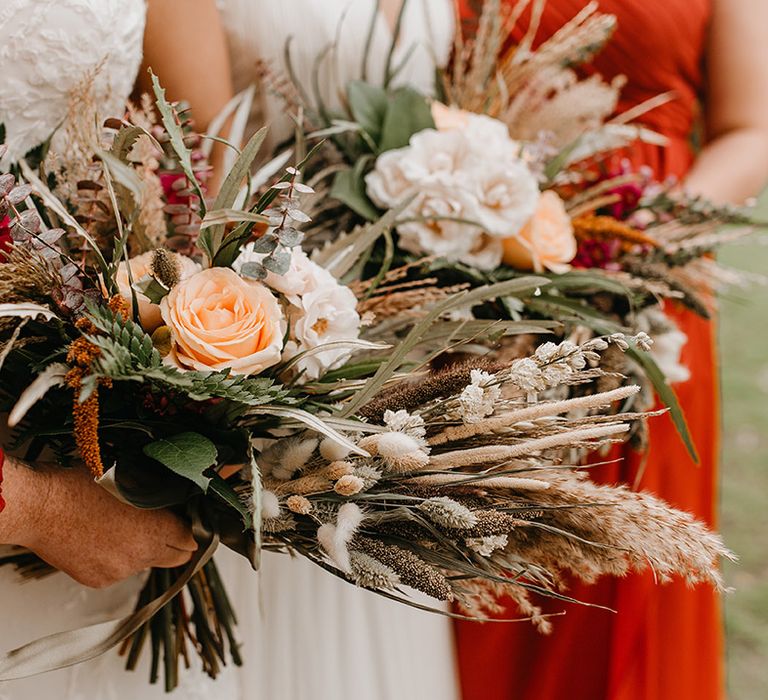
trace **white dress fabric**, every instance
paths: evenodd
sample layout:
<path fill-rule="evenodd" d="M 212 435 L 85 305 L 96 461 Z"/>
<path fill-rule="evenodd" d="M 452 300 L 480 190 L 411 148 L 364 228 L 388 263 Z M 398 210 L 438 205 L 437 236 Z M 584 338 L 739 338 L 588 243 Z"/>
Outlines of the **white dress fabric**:
<path fill-rule="evenodd" d="M 244 668 L 227 667 L 215 683 L 195 669 L 180 672 L 180 688 L 166 696 L 161 685 L 148 685 L 148 653 L 137 671 L 129 673 L 115 651 L 74 667 L 0 685 L 0 700 L 121 700 L 169 698 L 183 700 L 456 700 L 458 694 L 449 618 L 415 610 L 346 584 L 304 560 L 265 552 L 261 573 L 255 575 L 244 560 L 225 550 L 216 555 L 239 618 Z M 145 8 L 144 0 L 0 0 L 0 123 L 5 123 L 10 148 L 6 161 L 15 160 L 46 139 L 66 117 L 72 91 L 89 79 L 104 117 L 120 109 L 133 84 L 140 61 Z M 363 45 L 374 6 L 374 0 L 224 0 L 222 10 L 236 60 L 236 81 L 241 88 L 251 82 L 255 58 L 278 59 L 287 35 L 295 34 L 294 58 L 302 80 L 309 80 L 313 56 L 341 31 L 336 60 L 339 85 L 358 75 Z M 142 583 L 135 578 L 101 591 L 86 589 L 62 574 L 23 583 L 9 567 L 0 568 L 0 653 L 51 633 L 128 615 Z M 414 42 L 419 45 L 399 79 L 428 89 L 435 59 L 444 60 L 449 50 L 452 22 L 449 0 L 410 0 L 395 64 Z M 369 76 L 381 75 L 391 33 L 383 17 L 377 19 Z M 265 99 L 259 108 L 284 136 L 288 132 L 277 101 Z M 330 104 L 334 87 L 324 84 Z"/>
<path fill-rule="evenodd" d="M 14 162 L 30 150 L 46 141 L 67 116 L 73 94 L 86 88 L 103 117 L 120 116 L 140 65 L 145 16 L 145 0 L 1 0 L 0 5 L 0 123 L 5 125 L 7 150 L 4 163 Z M 62 144 L 54 141 L 58 151 Z"/>
<path fill-rule="evenodd" d="M 246 700 L 455 700 L 459 695 L 450 618 L 417 610 L 347 584 L 302 558 L 265 553 L 256 586 L 251 576 L 228 576 L 229 585 L 236 590 L 246 663 L 245 694 Z M 228 36 L 235 88 L 240 91 L 259 81 L 258 63 L 267 61 L 275 72 L 283 71 L 284 46 L 290 36 L 293 68 L 301 84 L 310 87 L 315 60 L 333 41 L 337 45 L 319 74 L 322 96 L 329 108 L 338 108 L 340 91 L 349 80 L 359 79 L 366 38 L 376 4 L 374 0 L 218 0 Z M 396 66 L 412 52 L 394 83 L 413 85 L 429 94 L 433 84 L 435 62 L 446 62 L 452 45 L 453 19 L 451 0 L 408 0 L 400 37 L 392 62 Z M 289 135 L 292 127 L 279 100 L 260 88 L 251 123 L 252 130 L 269 122 L 272 145 Z M 393 31 L 382 14 L 377 15 L 368 69 L 368 80 L 381 83 Z M 434 600 L 416 596 L 418 603 L 439 606 Z"/>
<path fill-rule="evenodd" d="M 259 88 L 259 64 L 266 64 L 276 76 L 286 75 L 285 52 L 289 39 L 292 69 L 299 83 L 309 95 L 313 95 L 313 77 L 318 58 L 323 56 L 317 75 L 320 93 L 326 106 L 333 110 L 339 107 L 345 85 L 351 80 L 361 78 L 366 43 L 376 4 L 375 0 L 218 0 L 229 45 L 234 87 L 238 92 L 254 84 Z M 393 81 L 393 86 L 410 85 L 428 94 L 433 92 L 435 66 L 447 63 L 453 45 L 454 27 L 453 3 L 449 0 L 407 0 L 399 38 L 391 63 L 392 69 L 402 65 Z M 268 141 L 273 145 L 291 135 L 292 123 L 286 116 L 280 99 L 263 88 L 258 90 L 251 126 L 253 130 L 266 124 L 270 126 Z M 382 83 L 393 31 L 381 11 L 376 17 L 369 53 L 366 79 L 375 84 Z"/>
<path fill-rule="evenodd" d="M 145 0 L 0 0 L 0 124 L 4 122 L 9 150 L 5 161 L 13 162 L 50 137 L 67 116 L 71 94 L 86 82 L 102 116 L 121 114 L 141 63 L 145 13 Z M 99 591 L 83 587 L 60 572 L 38 581 L 22 581 L 11 567 L 0 567 L 0 653 L 49 634 L 121 617 L 130 613 L 142 584 L 139 577 Z M 25 679 L 0 683 L 0 700 L 37 700 L 45 697 L 60 700 L 159 700 L 166 696 L 161 685 L 148 686 L 148 657 L 134 674 L 124 671 L 124 660 L 113 651 L 85 664 Z M 215 685 L 199 672 L 183 674 L 183 686 L 172 696 L 187 700 L 210 699 L 241 700 L 236 674 L 230 670 Z M 60 153 L 68 152 L 65 142 L 54 142 Z"/>

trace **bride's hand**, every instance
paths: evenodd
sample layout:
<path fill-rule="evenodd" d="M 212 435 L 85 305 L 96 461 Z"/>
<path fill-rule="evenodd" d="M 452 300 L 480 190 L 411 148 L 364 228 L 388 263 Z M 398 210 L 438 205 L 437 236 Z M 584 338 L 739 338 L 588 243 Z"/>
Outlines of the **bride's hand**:
<path fill-rule="evenodd" d="M 7 507 L 0 514 L 0 543 L 19 545 L 30 549 L 48 563 L 86 586 L 103 588 L 151 567 L 173 567 L 185 564 L 197 548 L 190 529 L 180 518 L 167 510 L 141 510 L 120 502 L 101 487 L 82 469 L 29 468 L 7 457 L 4 469 L 3 492 Z"/>

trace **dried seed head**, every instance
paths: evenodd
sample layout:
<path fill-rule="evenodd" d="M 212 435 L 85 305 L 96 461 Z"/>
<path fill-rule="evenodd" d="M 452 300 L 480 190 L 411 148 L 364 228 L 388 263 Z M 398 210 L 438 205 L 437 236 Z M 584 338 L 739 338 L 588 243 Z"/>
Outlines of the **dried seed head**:
<path fill-rule="evenodd" d="M 334 487 L 335 492 L 344 496 L 351 496 L 356 494 L 363 490 L 365 483 L 361 478 L 350 474 L 342 476 L 336 483 Z"/>
<path fill-rule="evenodd" d="M 431 498 L 422 502 L 418 507 L 435 524 L 446 528 L 457 529 L 468 529 L 474 527 L 478 521 L 477 517 L 472 511 L 462 504 L 448 497 L 442 496 Z"/>
<path fill-rule="evenodd" d="M 286 500 L 286 507 L 292 512 L 301 515 L 308 515 L 312 509 L 312 504 L 306 497 L 298 495 L 291 495 Z"/>
<path fill-rule="evenodd" d="M 345 461 L 335 461 L 328 465 L 326 473 L 328 477 L 334 481 L 340 479 L 344 476 L 352 474 L 354 472 L 354 468 L 352 464 Z"/>
<path fill-rule="evenodd" d="M 438 600 L 453 600 L 453 591 L 449 582 L 440 570 L 430 565 L 412 552 L 395 545 L 386 544 L 376 539 L 365 537 L 357 537 L 354 542 L 354 548 L 367 554 L 392 569 L 399 577 L 402 583 L 426 594 Z"/>
<path fill-rule="evenodd" d="M 382 476 L 381 472 L 373 467 L 364 464 L 357 468 L 355 470 L 354 474 L 363 480 L 364 484 L 363 490 L 368 490 L 374 486 L 380 480 Z"/>
<path fill-rule="evenodd" d="M 155 278 L 166 287 L 170 289 L 179 283 L 181 274 L 181 267 L 177 255 L 166 249 L 162 248 L 154 249 L 151 264 L 151 269 Z"/>
<path fill-rule="evenodd" d="M 498 535 L 486 536 L 478 538 L 466 538 L 465 543 L 468 548 L 485 557 L 489 557 L 496 550 L 505 548 L 508 544 L 508 537 L 506 534 Z"/>
<path fill-rule="evenodd" d="M 360 551 L 351 551 L 350 558 L 353 579 L 358 586 L 375 589 L 392 590 L 397 588 L 401 582 L 399 577 L 392 569 L 376 559 Z"/>

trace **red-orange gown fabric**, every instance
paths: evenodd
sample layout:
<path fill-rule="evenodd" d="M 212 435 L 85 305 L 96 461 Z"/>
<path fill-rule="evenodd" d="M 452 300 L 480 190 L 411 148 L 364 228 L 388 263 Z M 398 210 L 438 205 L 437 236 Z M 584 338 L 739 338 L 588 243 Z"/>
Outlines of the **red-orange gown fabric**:
<path fill-rule="evenodd" d="M 658 587 L 650 574 L 634 574 L 622 579 L 603 578 L 594 585 L 575 584 L 567 592 L 576 599 L 607 606 L 617 613 L 571 604 L 542 602 L 547 611 L 567 610 L 566 616 L 553 618 L 554 632 L 542 637 L 526 623 L 455 623 L 463 700 L 719 700 L 724 696 L 723 639 L 719 596 L 706 584 L 691 590 L 682 580 Z M 620 111 L 668 90 L 675 90 L 678 99 L 643 116 L 642 121 L 670 139 L 665 149 L 637 143 L 626 154 L 635 165 L 650 165 L 659 179 L 672 175 L 683 177 L 694 159 L 690 140 L 704 86 L 703 59 L 711 11 L 710 0 L 601 0 L 599 10 L 617 15 L 618 31 L 594 63 L 594 69 L 609 79 L 618 74 L 627 75 Z M 650 447 L 639 488 L 654 492 L 673 504 L 715 526 L 719 419 L 718 390 L 713 324 L 681 309 L 668 309 L 689 339 L 681 357 L 692 373 L 691 380 L 675 386 L 699 454 L 700 465 L 694 465 L 668 417 L 652 419 L 650 427 Z M 537 43 L 549 36 L 586 5 L 586 0 L 548 0 L 537 37 Z M 592 469 L 592 478 L 605 483 L 634 483 L 643 460 L 639 455 L 627 452 L 621 464 Z M 530 19 L 523 17 L 512 38 L 519 40 Z M 504 617 L 516 616 L 512 607 Z"/>

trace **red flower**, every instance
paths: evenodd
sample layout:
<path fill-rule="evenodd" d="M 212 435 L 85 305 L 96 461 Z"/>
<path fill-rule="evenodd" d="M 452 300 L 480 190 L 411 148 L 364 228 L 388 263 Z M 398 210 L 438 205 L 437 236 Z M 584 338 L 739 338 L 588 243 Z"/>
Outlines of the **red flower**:
<path fill-rule="evenodd" d="M 617 240 L 608 241 L 588 240 L 579 241 L 576 257 L 571 262 L 572 267 L 583 269 L 598 269 L 617 270 L 621 267 L 617 261 L 620 250 L 620 242 Z"/>
<path fill-rule="evenodd" d="M 11 247 L 13 240 L 11 236 L 11 228 L 9 216 L 4 216 L 0 221 L 0 260 L 4 260 Z"/>

